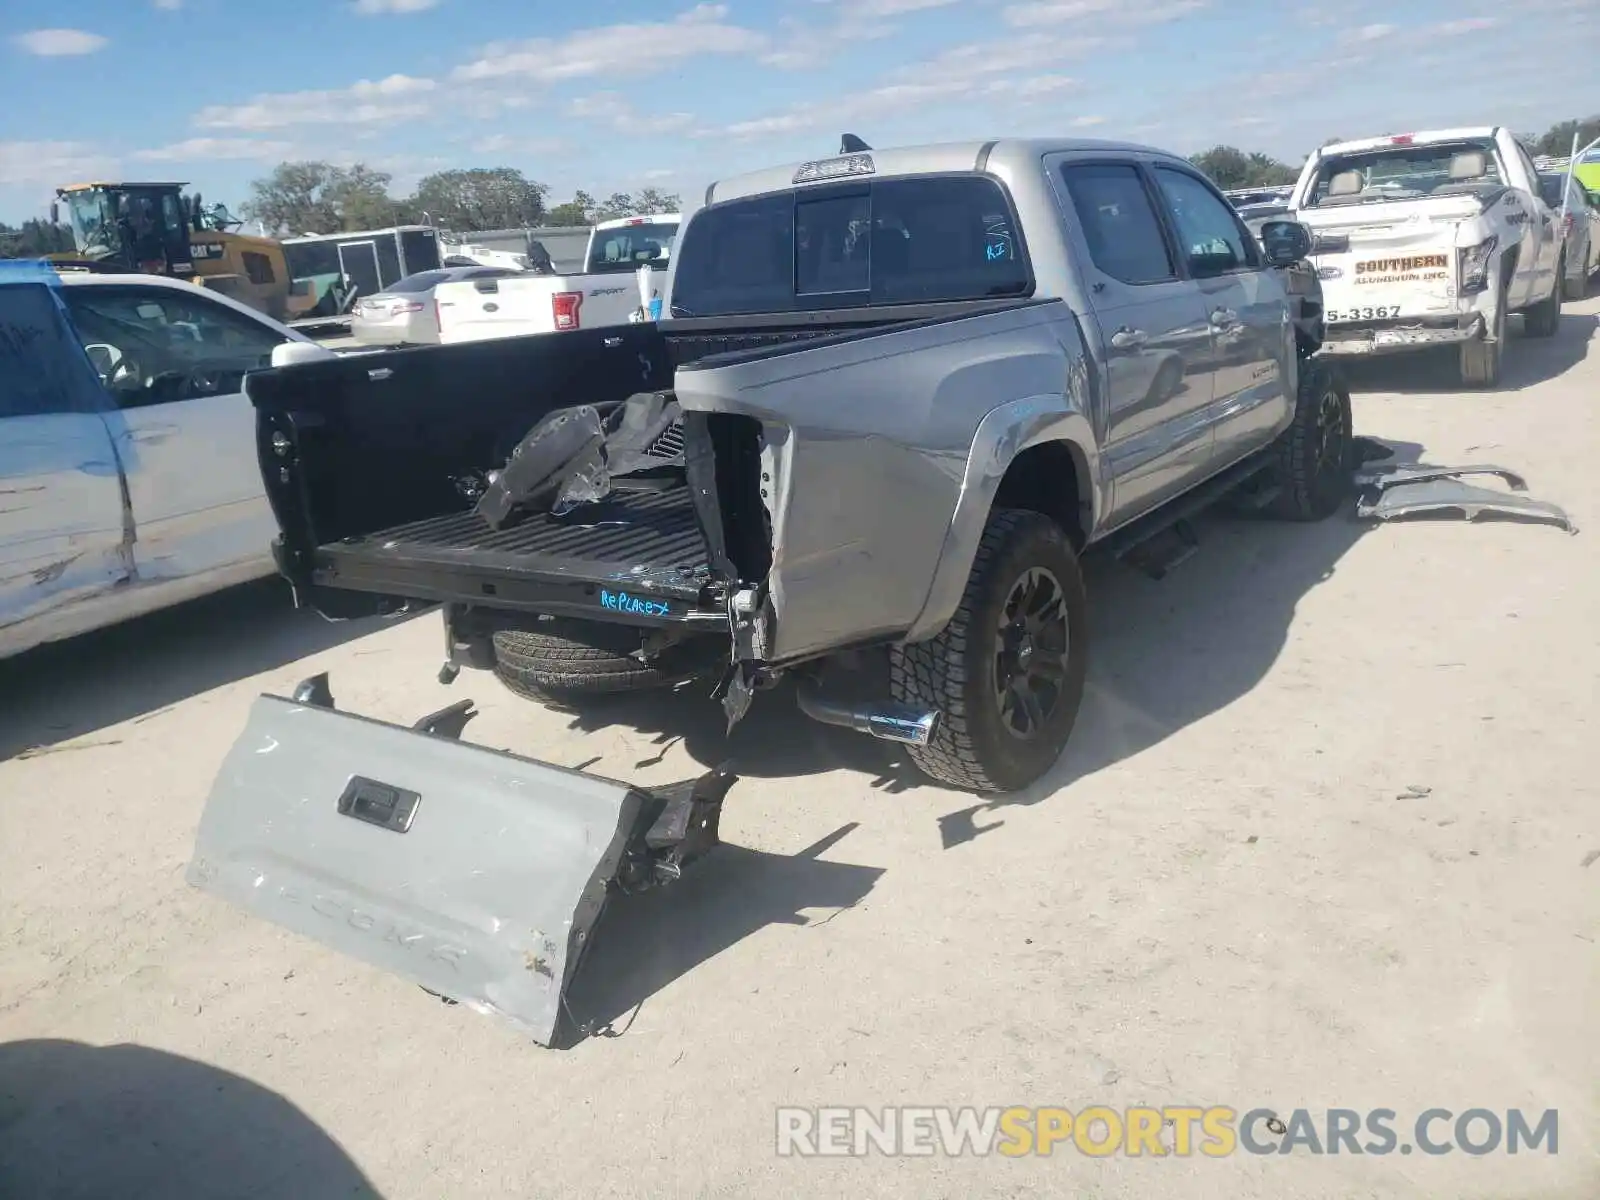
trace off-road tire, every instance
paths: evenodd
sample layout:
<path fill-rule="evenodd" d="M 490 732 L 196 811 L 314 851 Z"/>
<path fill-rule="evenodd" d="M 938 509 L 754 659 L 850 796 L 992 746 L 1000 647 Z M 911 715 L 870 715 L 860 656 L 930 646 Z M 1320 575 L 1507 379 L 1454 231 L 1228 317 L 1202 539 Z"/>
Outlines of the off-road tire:
<path fill-rule="evenodd" d="M 929 778 L 957 789 L 983 793 L 1016 791 L 1035 782 L 1054 765 L 1067 743 L 1081 704 L 1087 661 L 1087 601 L 1077 556 L 1063 529 L 1047 517 L 1028 511 L 1001 509 L 992 513 L 982 536 L 962 599 L 954 617 L 936 638 L 891 648 L 891 696 L 900 703 L 941 713 L 934 737 L 926 747 L 907 746 L 911 761 Z M 1059 585 L 1067 622 L 1067 658 L 1059 696 L 1040 733 L 1031 740 L 1021 741 L 1005 727 L 995 694 L 996 642 L 1003 608 L 1014 586 L 1033 568 L 1048 569 Z"/>
<path fill-rule="evenodd" d="M 1501 286 L 1494 325 L 1486 333 L 1485 337 L 1462 343 L 1459 349 L 1459 378 L 1463 387 L 1478 389 L 1489 389 L 1497 386 L 1500 379 L 1507 334 L 1506 290 Z"/>
<path fill-rule="evenodd" d="M 1525 332 L 1529 338 L 1547 338 L 1555 335 L 1559 327 L 1565 269 L 1565 257 L 1564 252 L 1557 265 L 1557 275 L 1549 296 L 1524 311 Z"/>
<path fill-rule="evenodd" d="M 1278 490 L 1262 514 L 1280 520 L 1307 522 L 1323 520 L 1337 511 L 1348 493 L 1353 462 L 1353 426 L 1350 395 L 1341 375 L 1316 358 L 1301 362 L 1294 419 L 1272 447 L 1273 462 L 1267 473 L 1270 485 Z"/>
<path fill-rule="evenodd" d="M 1587 275 L 1581 274 L 1575 279 L 1564 271 L 1560 277 L 1560 284 L 1563 301 L 1578 301 L 1584 299 L 1587 293 L 1588 281 Z"/>
<path fill-rule="evenodd" d="M 669 687 L 714 668 L 711 639 L 695 639 L 666 649 L 647 664 L 631 655 L 639 646 L 638 631 L 631 627 L 576 620 L 549 618 L 538 623 L 538 630 L 504 629 L 492 633 L 496 675 L 509 690 L 522 698 L 545 702 L 587 696 L 622 693 Z"/>

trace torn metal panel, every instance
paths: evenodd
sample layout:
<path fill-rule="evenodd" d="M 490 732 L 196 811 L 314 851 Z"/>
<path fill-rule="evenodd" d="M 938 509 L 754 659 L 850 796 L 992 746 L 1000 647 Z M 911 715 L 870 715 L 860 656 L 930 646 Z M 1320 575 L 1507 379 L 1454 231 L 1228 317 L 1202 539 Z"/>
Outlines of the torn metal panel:
<path fill-rule="evenodd" d="M 333 711 L 325 681 L 309 681 L 302 701 L 260 696 L 216 780 L 201 820 L 187 881 L 256 915 L 417 983 L 432 993 L 502 1016 L 548 1046 L 558 1031 L 565 993 L 590 943 L 608 891 L 639 891 L 677 879 L 686 865 L 716 845 L 720 805 L 736 777 L 724 769 L 670 788 L 639 788 L 455 740 L 472 711 L 469 700 L 432 714 L 412 729 Z"/>
<path fill-rule="evenodd" d="M 1578 530 L 1566 512 L 1552 503 L 1536 500 L 1520 494 L 1477 487 L 1449 477 L 1430 477 L 1414 482 L 1409 482 L 1367 491 L 1358 498 L 1356 510 L 1358 516 L 1385 520 L 1419 513 L 1459 509 L 1468 520 L 1475 520 L 1481 512 L 1495 512 L 1554 523 L 1574 534 Z"/>
<path fill-rule="evenodd" d="M 623 476 L 642 470 L 658 470 L 664 467 L 682 466 L 682 439 L 677 437 L 675 447 L 666 437 L 679 421 L 679 410 L 670 392 L 655 392 L 636 395 L 624 403 L 619 416 L 611 424 L 604 443 L 610 475 Z"/>
<path fill-rule="evenodd" d="M 1527 485 L 1524 477 L 1506 468 L 1488 464 L 1480 464 L 1457 467 L 1434 466 L 1416 463 L 1403 463 L 1363 469 L 1354 475 L 1356 485 L 1380 490 L 1398 485 L 1437 479 L 1444 479 L 1470 475 L 1491 475 L 1499 477 L 1515 492 L 1526 492 Z"/>
<path fill-rule="evenodd" d="M 857 340 L 825 340 L 784 354 L 715 356 L 677 368 L 674 391 L 687 419 L 698 413 L 759 430 L 759 454 L 717 455 L 722 517 L 752 525 L 763 506 L 770 518 L 770 570 L 763 573 L 770 613 L 768 662 L 792 663 L 877 638 L 899 636 L 916 625 L 947 557 L 964 584 L 983 526 L 960 521 L 958 544 L 946 545 L 965 498 L 963 484 L 982 422 L 993 411 L 1013 403 L 1041 408 L 1041 425 L 1053 427 L 1083 417 L 1067 381 L 1082 345 L 1065 305 L 1041 304 L 984 312 L 934 326 L 914 323 Z M 998 485 L 1007 463 L 985 463 L 982 469 Z M 732 558 L 759 539 L 733 537 Z"/>
<path fill-rule="evenodd" d="M 493 473 L 476 506 L 476 512 L 497 530 L 506 526 L 517 512 L 526 511 L 555 496 L 569 477 L 585 470 L 605 469 L 601 450 L 605 434 L 601 415 L 593 405 L 584 405 L 548 414 L 522 439 L 502 469 Z"/>

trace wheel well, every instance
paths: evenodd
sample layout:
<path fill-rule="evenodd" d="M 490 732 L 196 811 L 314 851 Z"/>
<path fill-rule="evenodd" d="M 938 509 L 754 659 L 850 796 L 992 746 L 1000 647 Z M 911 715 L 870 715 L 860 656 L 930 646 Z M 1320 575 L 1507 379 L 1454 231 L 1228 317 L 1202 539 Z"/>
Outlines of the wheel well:
<path fill-rule="evenodd" d="M 1064 442 L 1048 442 L 1026 449 L 1011 462 L 1001 482 L 994 503 L 996 508 L 1011 508 L 1036 512 L 1054 519 L 1066 532 L 1075 548 L 1082 549 L 1092 520 L 1092 506 L 1087 468 L 1074 447 Z"/>

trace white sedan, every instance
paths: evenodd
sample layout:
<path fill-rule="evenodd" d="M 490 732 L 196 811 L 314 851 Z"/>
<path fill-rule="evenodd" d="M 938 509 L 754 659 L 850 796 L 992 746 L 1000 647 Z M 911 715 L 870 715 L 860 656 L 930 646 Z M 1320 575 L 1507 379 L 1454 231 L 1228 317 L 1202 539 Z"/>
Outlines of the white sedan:
<path fill-rule="evenodd" d="M 12 501 L 0 507 L 0 658 L 272 573 L 270 546 L 277 527 L 264 493 L 257 457 L 254 410 L 241 389 L 246 372 L 280 362 L 333 355 L 308 338 L 227 297 L 186 282 L 153 276 L 53 273 L 39 270 L 0 274 L 0 488 Z"/>

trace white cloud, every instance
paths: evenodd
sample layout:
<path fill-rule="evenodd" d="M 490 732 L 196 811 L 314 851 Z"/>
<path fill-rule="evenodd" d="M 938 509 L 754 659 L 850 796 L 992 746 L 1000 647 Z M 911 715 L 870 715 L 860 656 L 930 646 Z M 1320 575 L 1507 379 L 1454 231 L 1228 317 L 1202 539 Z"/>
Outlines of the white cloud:
<path fill-rule="evenodd" d="M 1454 36 L 1486 30 L 1495 27 L 1499 22 L 1495 17 L 1470 17 L 1443 22 L 1433 27 L 1433 32 L 1447 36 Z"/>
<path fill-rule="evenodd" d="M 1206 0 L 1047 0 L 1031 0 L 1031 2 L 1008 5 L 1001 14 L 1006 23 L 1015 27 L 1039 27 L 1059 25 L 1095 18 L 1107 23 L 1134 25 L 1167 23 L 1206 8 Z"/>
<path fill-rule="evenodd" d="M 1379 22 L 1362 26 L 1346 32 L 1340 39 L 1347 42 L 1367 42 L 1379 40 L 1387 37 L 1396 32 L 1396 26 Z"/>
<path fill-rule="evenodd" d="M 159 147 L 134 152 L 132 158 L 143 161 L 172 162 L 199 162 L 225 160 L 281 161 L 289 157 L 294 148 L 290 142 L 239 138 L 223 138 L 197 137 Z"/>
<path fill-rule="evenodd" d="M 472 141 L 468 149 L 475 154 L 498 154 L 522 157 L 537 156 L 558 153 L 567 149 L 567 144 L 560 139 L 552 138 L 521 139 L 505 134 L 497 134 Z"/>
<path fill-rule="evenodd" d="M 433 8 L 438 4 L 440 0 L 356 0 L 353 10 L 362 15 L 401 14 L 418 12 Z"/>
<path fill-rule="evenodd" d="M 109 39 L 101 35 L 74 29 L 40 29 L 16 35 L 13 40 L 22 49 L 31 54 L 43 57 L 76 56 L 91 54 L 103 48 L 109 43 Z"/>
<path fill-rule="evenodd" d="M 565 105 L 564 114 L 575 119 L 604 124 L 620 132 L 636 135 L 655 135 L 686 131 L 696 124 L 694 116 L 686 112 L 648 113 L 638 111 L 617 92 L 607 91 L 573 99 Z"/>
<path fill-rule="evenodd" d="M 496 43 L 483 47 L 477 59 L 456 69 L 452 76 L 463 83 L 517 77 L 549 83 L 615 72 L 637 76 L 641 72 L 664 70 L 684 60 L 707 55 L 746 54 L 758 52 L 767 46 L 765 34 L 726 22 L 727 6 L 703 3 L 666 22 L 620 24 L 576 31 L 563 37 Z"/>
<path fill-rule="evenodd" d="M 89 144 L 70 141 L 0 141 L 0 180 L 7 186 L 37 185 L 51 187 L 116 172 L 117 163 L 114 157 Z"/>
<path fill-rule="evenodd" d="M 176 11 L 181 9 L 183 5 L 183 0 L 153 0 L 153 5 L 157 10 L 172 11 Z"/>
<path fill-rule="evenodd" d="M 825 63 L 840 47 L 890 37 L 898 28 L 893 19 L 947 7 L 961 0 L 818 0 L 836 14 L 829 23 L 819 26 L 791 17 L 781 18 L 776 34 L 769 38 L 769 47 L 759 58 L 763 64 L 789 70 Z"/>
<path fill-rule="evenodd" d="M 1107 121 L 1106 117 L 1098 115 L 1084 115 L 1076 118 L 1071 122 L 1072 126 L 1079 128 L 1089 128 L 1103 124 Z"/>
<path fill-rule="evenodd" d="M 936 104 L 985 99 L 1007 102 L 1012 106 L 1028 104 L 1078 88 L 1076 80 L 1053 69 L 1111 43 L 1098 37 L 1041 35 L 1023 39 L 1010 38 L 959 46 L 933 58 L 897 69 L 881 84 L 866 91 L 795 106 L 772 115 L 736 122 L 719 131 L 729 137 L 744 139 L 833 128 L 860 121 L 876 121 Z"/>
<path fill-rule="evenodd" d="M 201 110 L 193 120 L 201 128 L 255 130 L 288 128 L 293 126 L 339 124 L 356 125 L 384 123 L 431 115 L 432 108 L 426 97 L 438 87 L 434 80 L 395 74 L 377 81 L 361 80 L 347 88 L 258 95 L 242 106 L 212 105 Z"/>

